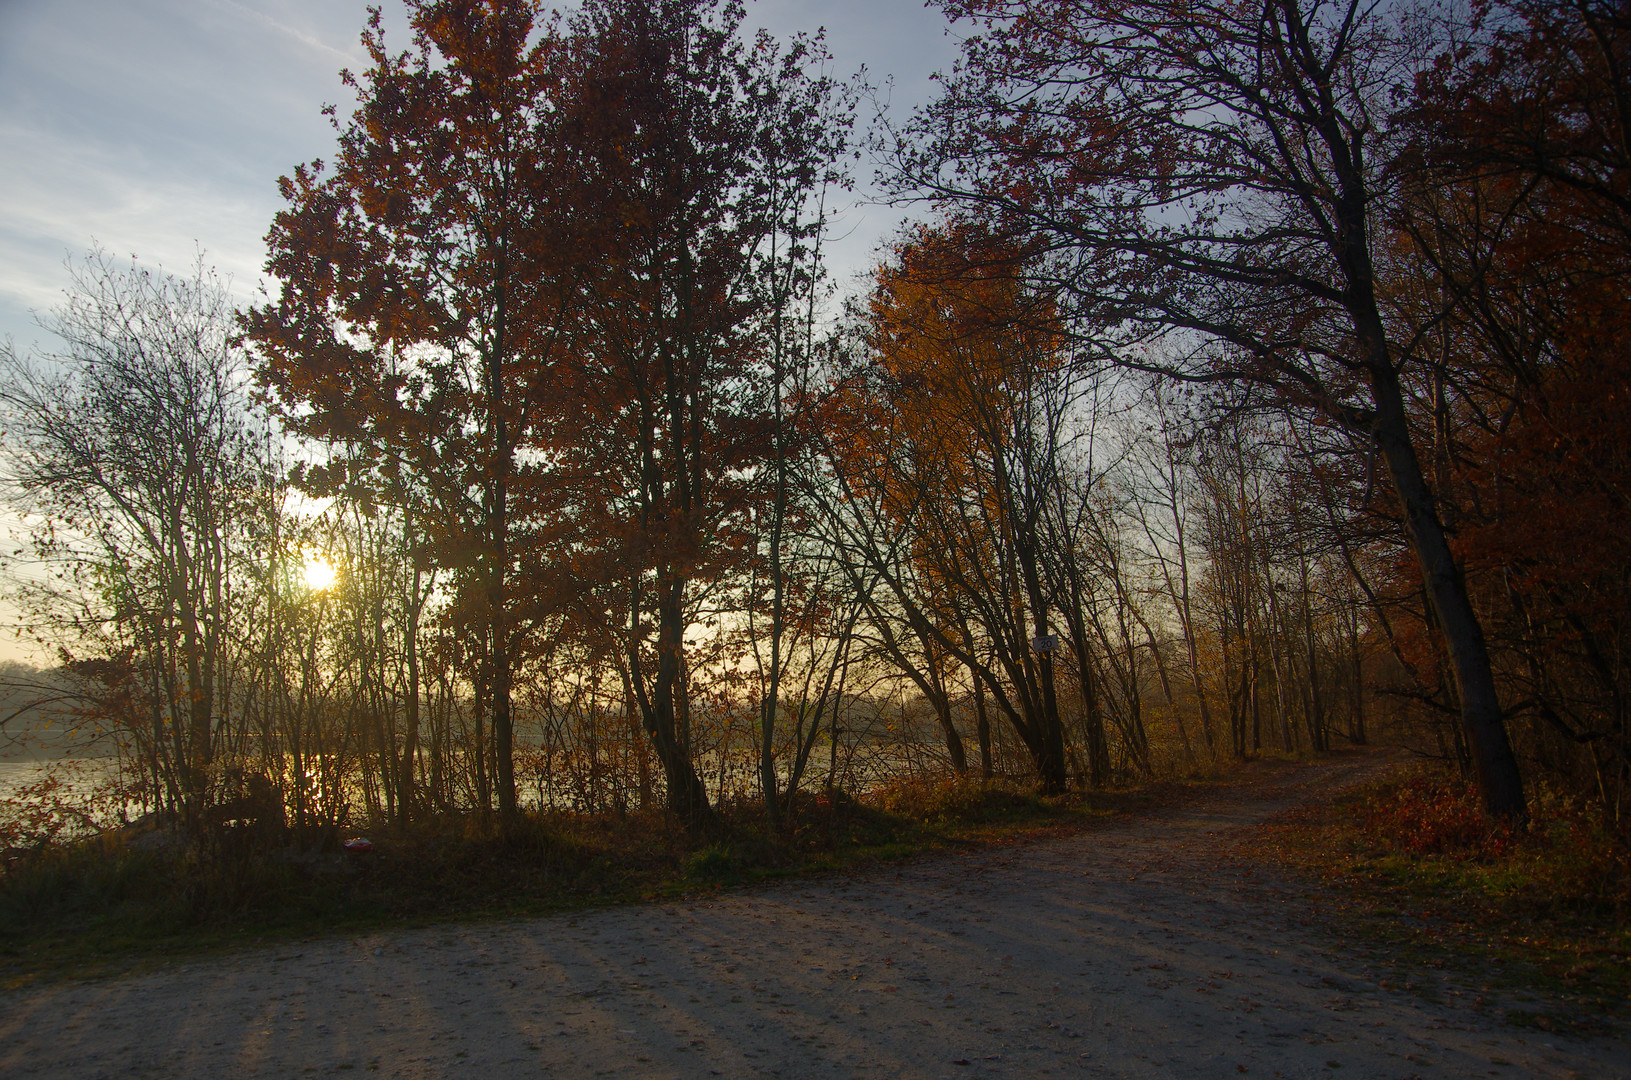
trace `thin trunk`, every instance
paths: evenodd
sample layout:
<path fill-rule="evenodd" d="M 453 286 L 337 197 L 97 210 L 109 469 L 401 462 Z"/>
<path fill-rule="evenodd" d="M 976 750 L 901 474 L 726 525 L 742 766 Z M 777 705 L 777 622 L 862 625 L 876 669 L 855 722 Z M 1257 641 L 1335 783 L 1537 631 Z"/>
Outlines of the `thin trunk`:
<path fill-rule="evenodd" d="M 413 817 L 419 801 L 416 791 L 417 762 L 419 756 L 420 702 L 419 623 L 421 608 L 421 573 L 416 566 L 412 574 L 412 593 L 409 598 L 404 643 L 407 671 L 404 725 L 404 739 L 398 784 L 398 810 L 401 821 L 406 822 Z"/>
<path fill-rule="evenodd" d="M 1279 608 L 1278 595 L 1274 582 L 1268 575 L 1269 569 L 1265 555 L 1264 565 L 1270 624 L 1269 629 L 1269 639 L 1272 669 L 1276 685 L 1276 703 L 1283 751 L 1288 754 L 1293 753 L 1295 749 L 1291 721 L 1287 704 L 1285 688 L 1289 656 L 1282 656 L 1284 622 Z"/>
<path fill-rule="evenodd" d="M 1198 645 L 1191 608 L 1190 577 L 1188 568 L 1184 527 L 1175 488 L 1171 502 L 1180 572 L 1180 612 L 1192 684 L 1198 704 L 1205 742 L 1210 756 L 1214 747 L 1211 715 L 1198 658 Z"/>
<path fill-rule="evenodd" d="M 928 680 L 933 690 L 931 701 L 941 728 L 951 764 L 956 775 L 961 776 L 966 775 L 968 768 L 963 742 L 954 722 L 949 697 L 945 689 L 937 659 L 933 654 L 930 642 L 924 641 Z"/>
<path fill-rule="evenodd" d="M 983 780 L 990 781 L 994 776 L 991 746 L 991 733 L 988 714 L 986 709 L 984 688 L 976 677 L 974 683 L 974 692 L 976 715 L 976 730 L 979 748 L 981 776 Z"/>
<path fill-rule="evenodd" d="M 1349 630 L 1352 670 L 1352 710 L 1349 728 L 1349 740 L 1358 746 L 1366 743 L 1364 707 L 1364 686 L 1363 657 L 1360 642 L 1358 607 L 1355 603 L 1350 609 Z"/>
<path fill-rule="evenodd" d="M 1329 750 L 1324 709 L 1320 686 L 1316 636 L 1314 631 L 1308 562 L 1305 552 L 1299 552 L 1299 559 L 1303 606 L 1305 647 L 1307 658 L 1308 679 L 1311 710 L 1308 717 L 1310 737 L 1315 750 Z"/>

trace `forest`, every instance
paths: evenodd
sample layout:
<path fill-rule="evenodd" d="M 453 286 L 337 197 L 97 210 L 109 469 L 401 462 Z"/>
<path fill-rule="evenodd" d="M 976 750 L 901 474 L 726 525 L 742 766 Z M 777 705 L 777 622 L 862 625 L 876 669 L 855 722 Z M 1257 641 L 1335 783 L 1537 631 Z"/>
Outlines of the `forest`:
<path fill-rule="evenodd" d="M 1048 796 L 1223 772 L 1246 760 L 1390 744 L 1466 778 L 1488 820 L 1522 830 L 1537 798 L 1566 799 L 1623 841 L 1631 824 L 1631 542 L 1627 319 L 1631 243 L 1631 18 L 1603 0 L 1425 5 L 1328 0 L 936 0 L 964 44 L 929 108 L 869 124 L 874 90 L 837 74 L 821 38 L 748 38 L 734 0 L 589 0 L 562 16 L 531 0 L 407 0 L 412 40 L 389 40 L 376 10 L 330 147 L 284 176 L 266 247 L 272 289 L 241 307 L 205 259 L 179 277 L 96 250 L 74 263 L 75 288 L 41 323 L 63 344 L 37 354 L 0 350 L 0 468 L 19 532 L 5 586 L 56 666 L 8 670 L 4 734 L 13 744 L 81 738 L 94 785 L 45 780 L 0 806 L 8 869 L 95 824 L 306 844 L 460 818 L 504 828 L 561 815 L 657 815 L 696 837 L 716 836 L 722 813 L 786 835 L 805 814 L 910 781 L 1004 782 Z M 827 272 L 831 213 L 864 168 L 915 214 L 857 288 Z"/>

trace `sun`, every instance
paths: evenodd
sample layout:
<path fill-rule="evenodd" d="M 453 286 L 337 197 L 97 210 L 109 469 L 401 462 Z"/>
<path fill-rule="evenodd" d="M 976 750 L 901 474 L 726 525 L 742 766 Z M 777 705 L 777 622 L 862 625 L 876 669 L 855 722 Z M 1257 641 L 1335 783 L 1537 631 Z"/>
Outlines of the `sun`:
<path fill-rule="evenodd" d="M 313 591 L 323 591 L 329 589 L 337 579 L 337 569 L 323 557 L 316 555 L 307 555 L 302 566 L 302 578 L 306 586 Z"/>

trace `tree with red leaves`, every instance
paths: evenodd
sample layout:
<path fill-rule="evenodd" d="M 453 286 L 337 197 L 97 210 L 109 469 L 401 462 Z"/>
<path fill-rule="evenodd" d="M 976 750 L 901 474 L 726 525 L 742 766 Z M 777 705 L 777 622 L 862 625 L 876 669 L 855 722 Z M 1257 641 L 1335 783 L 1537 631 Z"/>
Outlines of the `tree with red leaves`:
<path fill-rule="evenodd" d="M 352 82 L 360 99 L 332 167 L 304 166 L 282 184 L 289 206 L 274 223 L 268 268 L 283 284 L 277 301 L 252 311 L 245 323 L 263 358 L 262 376 L 295 431 L 328 443 L 332 460 L 306 473 L 314 491 L 415 501 L 436 558 L 458 571 L 463 621 L 481 630 L 477 692 L 492 713 L 498 804 L 506 819 L 515 813 L 511 676 L 527 632 L 552 617 L 614 659 L 665 770 L 669 808 L 693 822 L 710 813 L 688 735 L 686 637 L 702 594 L 718 588 L 758 543 L 750 509 L 773 472 L 785 491 L 787 325 L 794 300 L 814 287 L 821 215 L 808 205 L 842 148 L 848 118 L 811 42 L 742 41 L 740 5 L 699 0 L 591 0 L 566 23 L 542 23 L 531 0 L 412 0 L 413 53 L 389 54 L 376 13 L 364 38 L 374 66 Z"/>
<path fill-rule="evenodd" d="M 518 629 L 512 617 L 514 584 L 528 572 L 516 529 L 538 469 L 522 453 L 529 431 L 555 391 L 555 364 L 573 340 L 574 261 L 582 256 L 576 216 L 559 205 L 567 193 L 557 113 L 547 106 L 559 82 L 563 45 L 554 25 L 539 25 L 539 6 L 529 0 L 410 0 L 413 50 L 389 53 L 377 10 L 363 38 L 373 66 L 361 76 L 345 75 L 359 99 L 330 166 L 314 161 L 280 181 L 286 203 L 269 234 L 268 270 L 282 285 L 275 301 L 251 310 L 244 324 L 262 359 L 260 374 L 292 431 L 326 443 L 330 460 L 305 474 L 312 492 L 394 500 L 413 505 L 440 563 L 457 569 L 463 621 L 480 633 L 478 695 L 492 721 L 492 759 L 499 812 L 508 820 L 516 811 L 510 683 Z"/>
<path fill-rule="evenodd" d="M 549 445 L 572 513 L 563 518 L 562 547 L 598 569 L 594 600 L 578 609 L 618 640 L 612 654 L 665 770 L 669 808 L 692 822 L 707 817 L 709 801 L 694 764 L 689 736 L 687 635 L 767 540 L 776 597 L 763 717 L 762 780 L 770 817 L 776 819 L 776 775 L 769 749 L 777 704 L 784 583 L 779 542 L 786 515 L 796 345 L 790 340 L 794 298 L 808 297 L 818 274 L 816 245 L 824 219 L 811 197 L 830 182 L 848 130 L 848 103 L 829 77 L 808 70 L 824 60 L 818 44 L 798 39 L 785 51 L 762 33 L 751 45 L 741 40 L 742 7 L 699 0 L 593 0 L 573 19 L 574 79 L 564 96 L 582 174 L 605 201 L 604 221 L 578 293 L 586 339 L 572 366 L 577 396 L 550 421 Z"/>
<path fill-rule="evenodd" d="M 1625 435 L 1631 416 L 1625 387 L 1631 378 L 1631 119 L 1631 21 L 1623 5 L 1592 0 L 1557 3 L 1522 1 L 1479 8 L 1418 79 L 1406 129 L 1412 136 L 1398 221 L 1403 238 L 1399 256 L 1414 287 L 1397 289 L 1396 308 L 1435 348 L 1433 418 L 1439 489 L 1454 511 L 1460 548 L 1489 584 L 1480 599 L 1494 622 L 1494 638 L 1515 714 L 1536 722 L 1527 744 L 1549 767 L 1572 772 L 1619 818 L 1631 784 L 1631 686 L 1616 660 L 1631 633 L 1631 534 L 1624 525 L 1631 506 L 1631 457 Z"/>

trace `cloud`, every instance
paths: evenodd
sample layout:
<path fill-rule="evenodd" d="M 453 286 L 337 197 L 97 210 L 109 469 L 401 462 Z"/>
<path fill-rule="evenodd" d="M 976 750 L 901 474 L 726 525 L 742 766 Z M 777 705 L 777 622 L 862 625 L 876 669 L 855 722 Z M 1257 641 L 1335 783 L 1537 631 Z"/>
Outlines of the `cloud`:
<path fill-rule="evenodd" d="M 265 5 L 254 7 L 236 0 L 214 0 L 217 6 L 233 11 L 241 18 L 267 27 L 295 42 L 313 56 L 337 62 L 342 66 L 355 68 L 367 62 L 367 56 L 359 45 L 349 50 L 340 48 L 333 43 L 318 36 L 312 31 L 299 28 L 274 18 L 264 10 Z M 361 23 L 356 29 L 360 37 Z"/>
<path fill-rule="evenodd" d="M 234 279 L 235 290 L 245 297 L 258 279 L 264 255 L 262 237 L 276 208 L 276 197 L 269 184 L 258 192 L 223 183 L 206 173 L 176 175 L 135 170 L 104 146 L 67 144 L 39 131 L 0 130 L 0 139 L 36 160 L 33 169 L 0 175 L 0 203 L 14 209 L 0 224 L 0 295 L 15 320 L 22 311 L 47 309 L 59 303 L 68 280 L 63 259 L 80 255 L 94 242 L 119 257 L 138 256 L 144 263 L 186 272 L 201 247 L 209 261 Z M 33 325 L 0 325 L 0 334 L 9 333 L 23 343 L 39 336 Z"/>
<path fill-rule="evenodd" d="M 260 11 L 236 0 L 201 5 L 187 0 L 157 0 L 139 5 L 103 0 L 56 0 L 50 5 L 0 6 L 0 207 L 0 337 L 10 334 L 23 344 L 40 336 L 26 312 L 54 306 L 68 280 L 62 262 L 97 242 L 119 256 L 137 254 L 146 262 L 186 270 L 199 247 L 248 296 L 264 259 L 263 237 L 280 204 L 275 179 L 294 164 L 328 152 L 334 141 L 320 105 L 343 94 L 337 71 L 363 55 L 332 43 L 354 42 L 365 18 L 364 3 L 262 3 Z"/>

